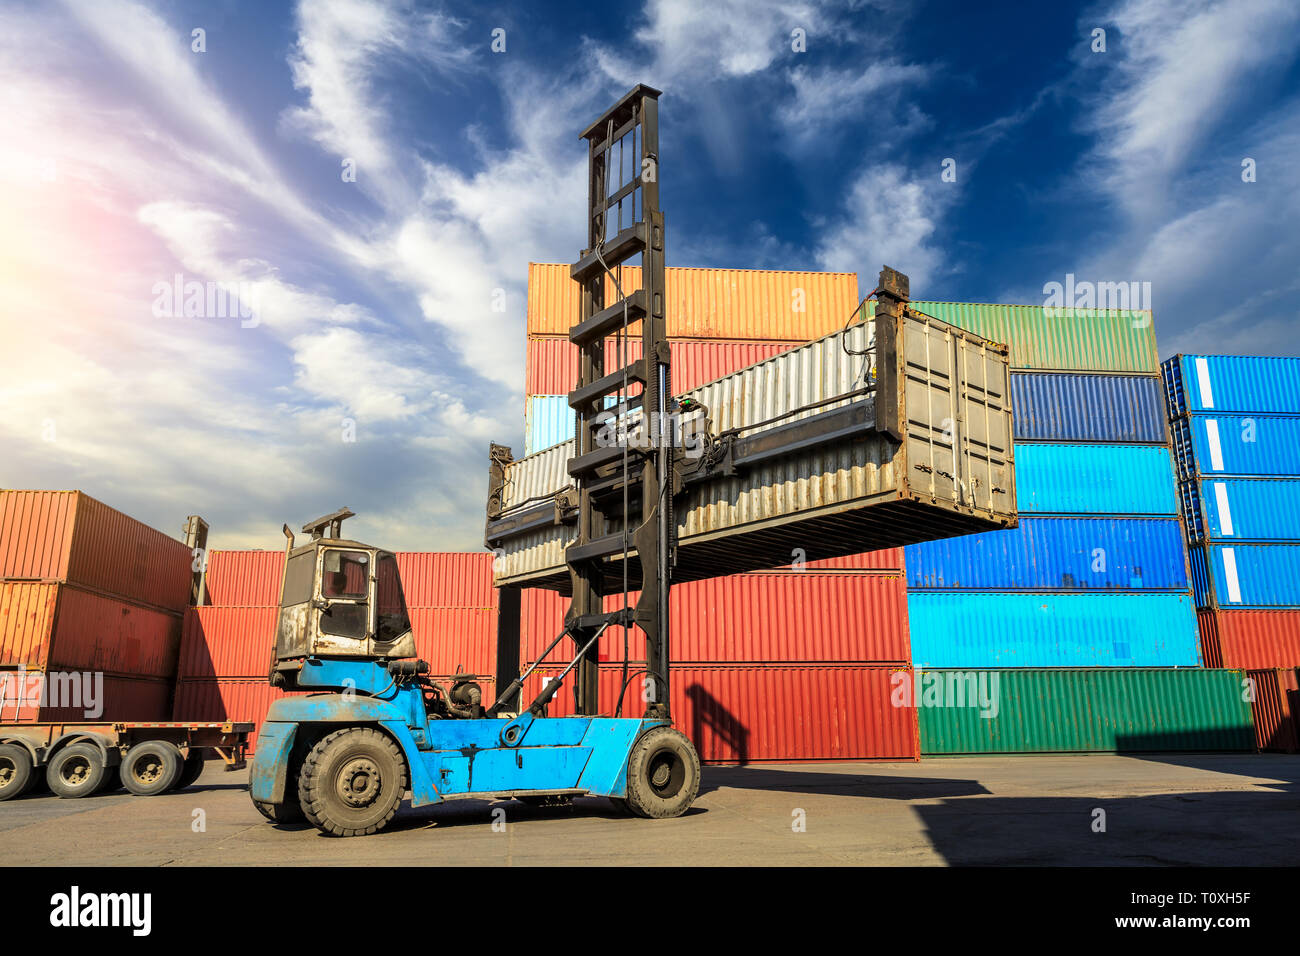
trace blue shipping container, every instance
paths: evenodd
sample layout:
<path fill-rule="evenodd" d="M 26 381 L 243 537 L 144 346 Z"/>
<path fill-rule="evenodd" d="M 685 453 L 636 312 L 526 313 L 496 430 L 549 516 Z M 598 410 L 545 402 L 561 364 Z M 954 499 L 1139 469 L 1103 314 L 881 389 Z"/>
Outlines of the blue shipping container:
<path fill-rule="evenodd" d="M 1166 442 L 1165 414 L 1158 376 L 1079 373 L 1013 371 L 1010 376 L 1015 440 L 1157 443 Z"/>
<path fill-rule="evenodd" d="M 1300 607 L 1300 545 L 1266 544 L 1240 545 L 1211 545 L 1192 548 L 1189 556 L 1195 597 L 1199 607 L 1242 608 Z"/>
<path fill-rule="evenodd" d="M 1206 355 L 1179 355 L 1163 362 L 1161 367 L 1165 385 L 1170 417 L 1205 411 L 1265 414 L 1300 415 L 1300 358 L 1260 356 Z"/>
<path fill-rule="evenodd" d="M 1174 516 L 1178 513 L 1173 470 L 1169 450 L 1162 446 L 1087 444 L 1043 444 L 1019 445 L 1015 447 L 1015 473 L 1018 511 L 1029 514 L 1092 514 Z"/>
<path fill-rule="evenodd" d="M 1191 479 L 1199 476 L 1214 477 L 1221 476 L 1300 477 L 1300 418 L 1263 415 L 1218 415 L 1194 414 L 1172 422 L 1172 440 L 1180 478 Z"/>
<path fill-rule="evenodd" d="M 908 607 L 913 662 L 916 667 L 969 667 L 1199 666 L 1198 632 L 1190 593 L 1095 594 L 955 592 L 909 592 Z"/>
<path fill-rule="evenodd" d="M 905 566 L 910 589 L 1068 590 L 1073 591 L 1118 590 L 1189 590 L 1182 528 L 1176 518 L 1023 518 L 1017 528 L 944 539 L 905 547 Z"/>
<path fill-rule="evenodd" d="M 1179 484 L 1188 538 L 1193 541 L 1300 541 L 1300 480 L 1261 478 L 1186 479 Z"/>

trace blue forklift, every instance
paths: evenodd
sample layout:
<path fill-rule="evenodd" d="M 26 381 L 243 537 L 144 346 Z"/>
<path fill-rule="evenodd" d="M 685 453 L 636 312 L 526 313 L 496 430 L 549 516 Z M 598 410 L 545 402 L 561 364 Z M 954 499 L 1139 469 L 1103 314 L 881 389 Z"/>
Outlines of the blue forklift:
<path fill-rule="evenodd" d="M 526 673 L 518 674 L 518 591 L 502 591 L 502 622 L 513 620 L 513 633 L 499 632 L 497 699 L 486 707 L 472 674 L 435 681 L 416 653 L 395 558 L 390 552 L 342 537 L 341 522 L 352 515 L 346 508 L 303 526 L 309 542 L 297 546 L 286 524 L 287 558 L 270 681 L 284 690 L 306 692 L 274 701 L 261 728 L 251 771 L 251 797 L 258 810 L 275 823 L 306 819 L 326 834 L 352 836 L 376 833 L 391 820 L 408 789 L 415 808 L 469 795 L 548 804 L 583 794 L 607 797 L 626 812 L 648 818 L 677 817 L 690 808 L 700 786 L 700 759 L 690 740 L 672 726 L 668 701 L 668 598 L 676 541 L 673 499 L 681 490 L 681 452 L 667 428 L 648 442 L 604 439 L 611 418 L 656 423 L 681 410 L 672 402 L 664 303 L 664 223 L 659 201 L 658 91 L 639 84 L 583 132 L 589 156 L 588 246 L 570 272 L 582 291 L 580 313 L 570 335 L 580 354 L 578 386 L 569 395 L 579 439 L 567 469 L 574 482 L 566 521 L 576 522 L 576 534 L 565 554 L 572 600 L 562 631 Z M 612 716 L 599 715 L 596 642 L 609 627 L 642 629 L 647 643 L 642 715 L 623 718 L 621 696 Z M 519 706 L 523 681 L 567 637 L 575 651 L 567 667 L 526 707 Z M 640 336 L 644 358 L 607 372 L 606 339 Z M 501 471 L 510 449 L 493 445 L 488 527 L 512 521 L 500 513 Z M 577 716 L 547 717 L 548 703 L 572 674 Z M 613 268 L 640 255 L 641 288 L 623 289 Z M 622 592 L 623 607 L 606 612 L 604 597 Z M 633 585 L 642 591 L 634 606 L 627 599 Z"/>

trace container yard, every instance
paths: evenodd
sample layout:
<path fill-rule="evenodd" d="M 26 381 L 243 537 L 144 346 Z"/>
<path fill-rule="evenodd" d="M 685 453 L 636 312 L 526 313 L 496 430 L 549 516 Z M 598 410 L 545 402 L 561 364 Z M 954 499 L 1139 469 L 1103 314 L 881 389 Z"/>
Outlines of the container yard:
<path fill-rule="evenodd" d="M 505 877 L 512 906 L 538 898 L 527 873 L 447 873 L 470 868 L 676 868 L 667 902 L 721 899 L 691 868 L 858 867 L 866 880 L 733 882 L 730 894 L 759 912 L 883 908 L 893 933 L 1026 939 L 1045 917 L 1074 939 L 1156 928 L 1215 934 L 1283 927 L 1300 838 L 1300 354 L 1295 218 L 1299 11 L 1284 3 L 994 5 L 813 3 L 464 4 L 463 0 L 294 0 L 289 5 L 142 0 L 46 5 L 18 0 L 0 39 L 7 101 L 0 219 L 9 225 L 0 344 L 0 858 L 14 877 L 3 918 L 21 934 L 189 941 L 200 918 L 234 922 L 246 945 L 350 940 L 362 921 L 406 942 L 403 866 L 430 913 L 480 913 Z M 323 905 L 321 868 L 386 884 L 382 898 Z M 1209 68 L 1187 65 L 1208 37 Z"/>

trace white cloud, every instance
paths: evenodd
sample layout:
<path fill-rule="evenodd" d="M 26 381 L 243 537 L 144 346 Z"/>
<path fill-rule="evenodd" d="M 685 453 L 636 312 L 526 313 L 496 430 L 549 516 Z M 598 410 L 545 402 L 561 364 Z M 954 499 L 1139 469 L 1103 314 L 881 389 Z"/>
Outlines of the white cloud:
<path fill-rule="evenodd" d="M 879 128 L 887 126 L 892 141 L 925 128 L 932 122 L 916 106 L 908 106 L 901 120 L 895 121 L 891 116 L 904 89 L 926 82 L 930 77 L 930 68 L 917 64 L 902 63 L 893 59 L 873 62 L 864 68 L 830 68 L 814 69 L 798 65 L 789 72 L 789 79 L 794 91 L 793 99 L 781 104 L 777 112 L 777 120 L 800 141 L 809 141 L 823 132 L 848 127 L 847 117 L 859 122 L 866 116 L 878 117 L 873 125 Z"/>
<path fill-rule="evenodd" d="M 819 267 L 833 271 L 860 271 L 864 282 L 873 280 L 881 265 L 888 265 L 909 275 L 912 289 L 920 296 L 927 282 L 934 280 L 946 267 L 941 240 L 936 240 L 936 229 L 948 204 L 950 184 L 941 184 L 937 173 L 930 182 L 924 183 L 896 164 L 874 164 L 864 169 L 855 180 L 846 201 L 843 218 L 827 226 L 815 251 Z"/>

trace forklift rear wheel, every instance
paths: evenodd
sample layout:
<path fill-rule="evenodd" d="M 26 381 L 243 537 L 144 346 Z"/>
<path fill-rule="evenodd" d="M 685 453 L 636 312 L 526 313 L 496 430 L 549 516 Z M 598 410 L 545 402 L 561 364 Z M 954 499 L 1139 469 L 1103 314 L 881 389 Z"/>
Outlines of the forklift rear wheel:
<path fill-rule="evenodd" d="M 184 789 L 194 784 L 202 774 L 205 764 L 205 758 L 202 749 L 192 749 L 186 758 L 178 779 L 173 789 L 178 790 Z"/>
<path fill-rule="evenodd" d="M 699 758 L 690 740 L 682 733 L 670 727 L 662 726 L 650 729 L 637 740 L 629 757 L 627 791 L 627 807 L 636 815 L 648 818 L 667 818 L 680 816 L 690 807 L 698 793 L 701 776 Z"/>
<path fill-rule="evenodd" d="M 14 744 L 0 745 L 0 802 L 24 795 L 31 788 L 37 777 L 31 756 L 24 747 Z"/>
<path fill-rule="evenodd" d="M 295 799 L 287 803 L 276 804 L 253 800 L 254 806 L 265 818 L 274 823 L 283 824 L 290 824 L 300 822 L 305 818 L 300 805 Z"/>
<path fill-rule="evenodd" d="M 179 777 L 183 766 L 179 751 L 175 745 L 166 740 L 141 741 L 131 747 L 123 759 L 119 769 L 121 784 L 132 794 L 143 796 L 157 795 L 172 789 Z"/>
<path fill-rule="evenodd" d="M 61 798 L 82 798 L 96 793 L 102 787 L 104 775 L 108 772 L 101 752 L 95 745 L 88 743 L 74 743 L 57 752 L 47 765 L 46 778 L 53 793 Z"/>
<path fill-rule="evenodd" d="M 321 739 L 306 757 L 299 779 L 300 802 L 308 820 L 324 833 L 339 836 L 356 836 L 372 834 L 383 828 L 393 817 L 407 788 L 407 769 L 401 752 L 390 738 L 372 727 L 355 727 L 334 732 Z"/>

